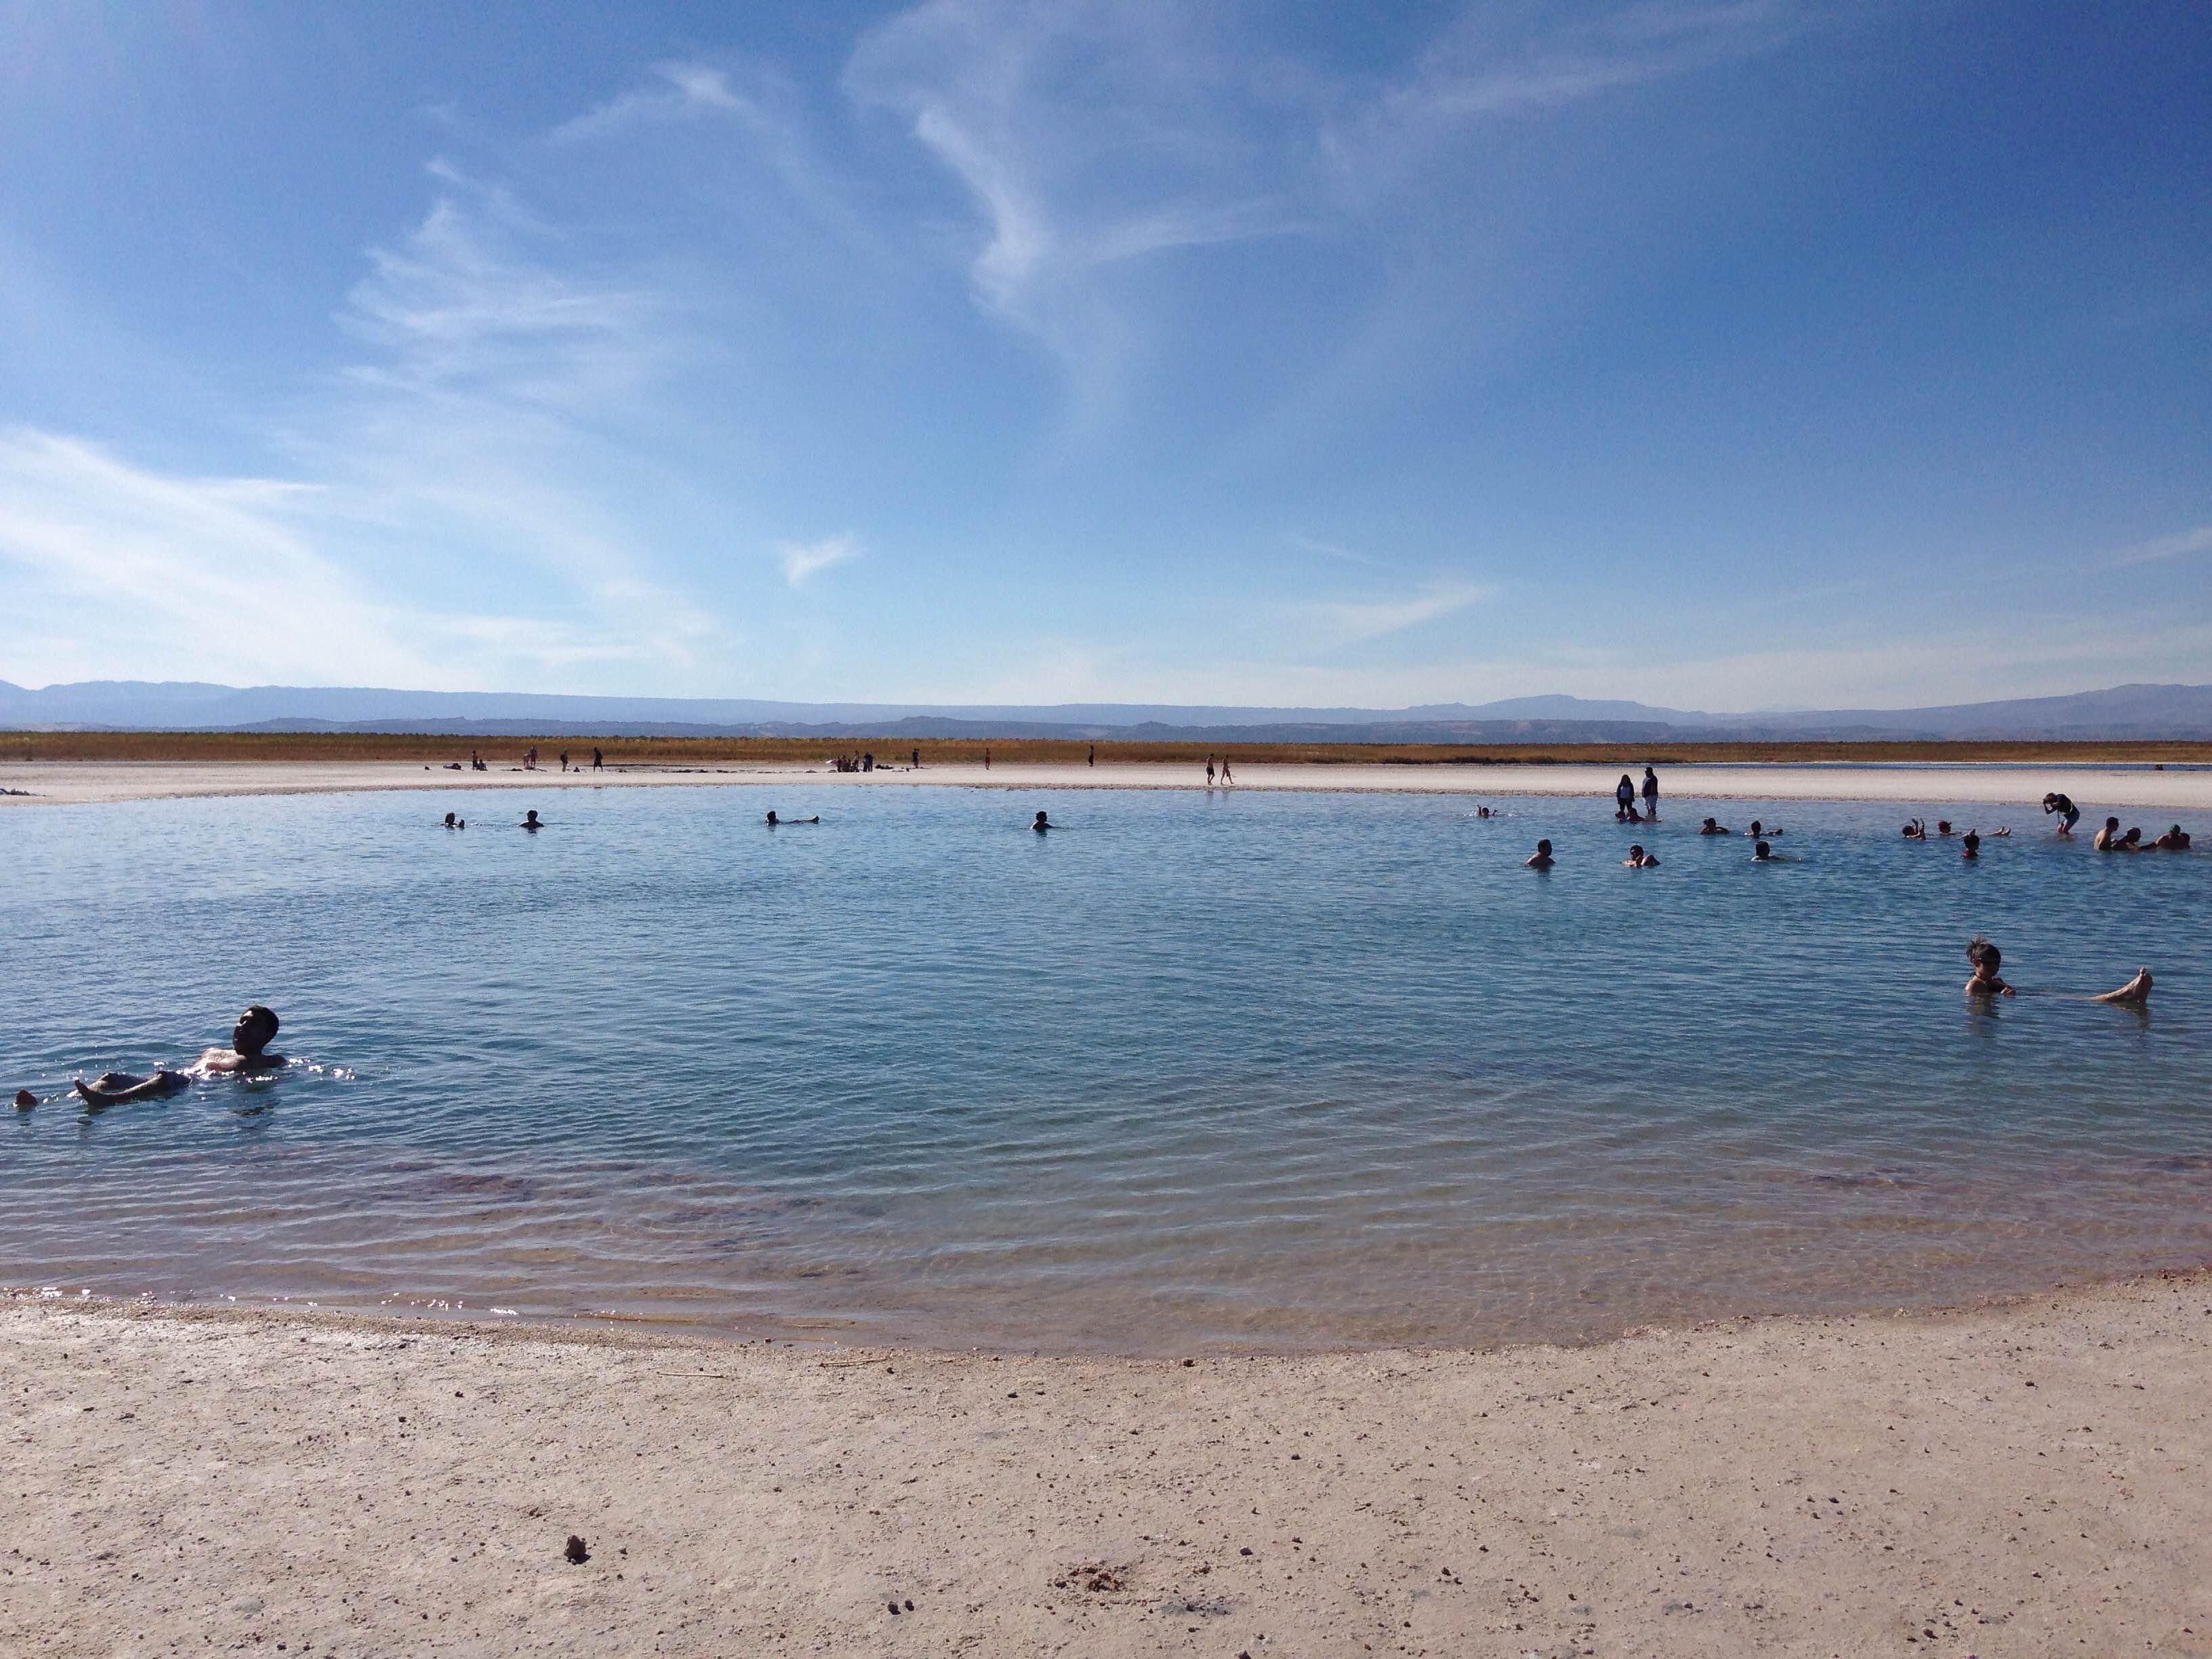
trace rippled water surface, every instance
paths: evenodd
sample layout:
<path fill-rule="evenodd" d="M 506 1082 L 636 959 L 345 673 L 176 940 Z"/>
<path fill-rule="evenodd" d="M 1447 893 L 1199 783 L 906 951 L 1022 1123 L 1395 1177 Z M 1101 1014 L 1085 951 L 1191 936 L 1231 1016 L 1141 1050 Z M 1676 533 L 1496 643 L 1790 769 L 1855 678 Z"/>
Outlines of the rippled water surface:
<path fill-rule="evenodd" d="M 1782 808 L 1684 804 L 1656 830 L 1618 830 L 1605 803 L 1524 802 L 1487 821 L 1456 799 L 829 788 L 604 791 L 544 801 L 552 828 L 521 834 L 514 794 L 335 796 L 17 811 L 4 815 L 0 1081 L 46 1097 L 0 1126 L 0 1282 L 107 1294 L 605 1316 L 947 1343 L 1139 1349 L 1586 1337 L 1661 1318 L 1945 1302 L 2081 1275 L 2212 1261 L 2212 1026 L 2203 988 L 2212 905 L 2204 854 L 2110 858 L 2051 839 L 2035 809 L 1979 815 L 2021 830 L 1968 866 L 1953 844 L 1901 842 L 1899 806 L 1790 805 L 1787 866 L 1753 866 L 1745 842 L 1691 833 L 1705 810 L 1738 825 Z M 287 1073 L 87 1115 L 64 1091 L 70 1076 L 188 1060 L 252 999 L 280 1009 Z M 1981 929 L 2002 943 L 2018 1000 L 1978 1009 L 1960 997 L 1966 938 Z M 2087 1002 L 2146 962 L 2161 975 L 2148 1014 Z M 1538 835 L 1559 843 L 1555 872 L 1517 867 Z M 1655 872 L 1619 867 L 1632 833 L 1662 855 Z M 766 806 L 825 822 L 767 831 Z M 1042 838 L 1024 827 L 1039 806 L 1068 826 Z"/>

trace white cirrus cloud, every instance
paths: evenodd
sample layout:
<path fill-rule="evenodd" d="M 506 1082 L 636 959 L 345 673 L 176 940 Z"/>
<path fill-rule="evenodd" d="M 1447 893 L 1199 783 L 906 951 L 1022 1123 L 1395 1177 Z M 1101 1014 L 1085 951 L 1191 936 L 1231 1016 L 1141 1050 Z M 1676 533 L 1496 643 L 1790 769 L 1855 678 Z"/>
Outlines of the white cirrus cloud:
<path fill-rule="evenodd" d="M 838 534 L 808 542 L 787 541 L 777 544 L 777 556 L 788 586 L 795 589 L 822 571 L 859 556 L 861 550 L 856 538 L 849 534 Z"/>
<path fill-rule="evenodd" d="M 2166 561 L 2212 550 L 2212 524 L 2146 541 L 2118 550 L 2112 556 L 2114 562 L 2125 566 Z"/>

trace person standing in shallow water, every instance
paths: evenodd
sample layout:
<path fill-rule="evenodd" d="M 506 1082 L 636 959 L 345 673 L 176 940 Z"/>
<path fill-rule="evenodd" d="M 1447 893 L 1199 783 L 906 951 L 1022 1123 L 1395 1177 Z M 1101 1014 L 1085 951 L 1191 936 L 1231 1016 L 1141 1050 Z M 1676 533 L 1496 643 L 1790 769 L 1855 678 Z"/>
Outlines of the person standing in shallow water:
<path fill-rule="evenodd" d="M 1524 862 L 1524 866 L 1541 871 L 1553 868 L 1554 862 L 1552 842 L 1547 839 L 1539 839 L 1534 854 Z"/>
<path fill-rule="evenodd" d="M 1624 772 L 1618 781 L 1614 793 L 1616 802 L 1616 822 L 1624 822 L 1627 820 L 1636 798 L 1635 787 L 1629 775 Z"/>
<path fill-rule="evenodd" d="M 1658 821 L 1657 803 L 1659 793 L 1659 785 L 1653 768 L 1648 764 L 1644 769 L 1641 792 L 1644 805 L 1644 811 L 1647 821 L 1654 823 Z"/>

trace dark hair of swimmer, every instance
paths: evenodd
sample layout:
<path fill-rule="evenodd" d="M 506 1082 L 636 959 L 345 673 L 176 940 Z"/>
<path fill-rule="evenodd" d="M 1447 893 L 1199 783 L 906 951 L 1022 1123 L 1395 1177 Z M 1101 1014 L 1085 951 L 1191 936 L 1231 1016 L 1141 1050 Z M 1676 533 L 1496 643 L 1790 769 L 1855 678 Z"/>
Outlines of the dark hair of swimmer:
<path fill-rule="evenodd" d="M 1047 812 L 1041 809 L 1036 812 L 1032 828 L 1042 832 L 1052 827 L 1049 823 Z"/>
<path fill-rule="evenodd" d="M 27 1089 L 19 1089 L 14 1097 L 14 1104 L 18 1110 L 26 1110 L 33 1109 L 39 1103 L 37 1096 Z"/>
<path fill-rule="evenodd" d="M 539 821 L 538 811 L 534 809 L 526 810 L 525 823 L 529 826 L 535 826 Z"/>
<path fill-rule="evenodd" d="M 779 822 L 778 815 L 773 809 L 766 812 L 765 822 L 769 827 L 775 827 Z"/>
<path fill-rule="evenodd" d="M 456 815 L 449 811 L 443 818 L 444 826 L 450 828 L 454 827 L 456 821 Z"/>
<path fill-rule="evenodd" d="M 232 1034 L 232 1047 L 240 1054 L 249 1058 L 259 1055 L 280 1030 L 281 1021 L 276 1012 L 265 1006 L 256 1004 L 246 1008 L 235 1024 Z"/>
<path fill-rule="evenodd" d="M 1767 841 L 1762 839 L 1755 842 L 1754 851 L 1754 859 L 1759 860 L 1768 860 L 1771 856 L 1771 846 Z"/>
<path fill-rule="evenodd" d="M 1970 962 L 1978 967 L 1985 967 L 1992 975 L 2001 965 L 2002 955 L 2000 949 L 1984 936 L 1977 934 L 1970 940 L 1966 952 Z"/>

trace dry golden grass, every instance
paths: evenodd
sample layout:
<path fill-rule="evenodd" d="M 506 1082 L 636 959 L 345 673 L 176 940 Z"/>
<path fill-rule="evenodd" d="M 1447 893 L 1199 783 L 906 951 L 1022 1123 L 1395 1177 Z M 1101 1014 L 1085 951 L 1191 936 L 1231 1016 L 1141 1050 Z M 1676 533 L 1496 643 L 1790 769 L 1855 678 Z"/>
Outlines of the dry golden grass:
<path fill-rule="evenodd" d="M 997 763 L 1081 763 L 1092 745 L 1083 740 L 1015 739 L 1000 741 L 752 738 L 581 738 L 558 734 L 469 738 L 407 734 L 280 732 L 94 732 L 0 733 L 0 761 L 299 763 L 465 762 L 473 747 L 495 765 L 513 764 L 534 743 L 544 765 L 554 766 L 562 748 L 586 763 L 596 743 L 611 765 L 765 762 L 817 762 L 830 755 L 871 749 L 882 759 L 902 762 L 918 747 L 924 764 L 979 763 L 987 747 Z M 1100 742 L 1095 746 L 1100 762 L 1198 763 L 1224 750 L 1245 764 L 1511 765 L 1840 762 L 2172 763 L 2212 763 L 2212 742 L 1863 742 L 1669 743 L 1653 747 L 1611 743 L 1457 745 L 1340 744 L 1218 744 L 1174 742 Z"/>

